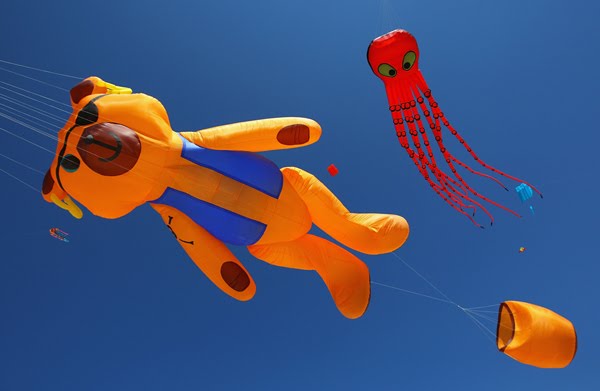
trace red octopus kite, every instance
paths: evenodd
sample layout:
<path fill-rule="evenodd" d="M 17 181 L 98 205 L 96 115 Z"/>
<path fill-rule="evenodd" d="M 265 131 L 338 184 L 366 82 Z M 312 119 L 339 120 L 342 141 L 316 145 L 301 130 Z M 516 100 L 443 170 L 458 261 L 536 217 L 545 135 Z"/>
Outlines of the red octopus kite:
<path fill-rule="evenodd" d="M 456 210 L 467 217 L 476 225 L 482 227 L 464 209 L 473 209 L 473 215 L 478 206 L 488 215 L 493 225 L 493 216 L 473 196 L 490 203 L 519 217 L 517 213 L 501 205 L 479 193 L 470 186 L 466 182 L 456 169 L 455 164 L 460 166 L 472 173 L 493 180 L 509 191 L 499 180 L 487 174 L 476 171 L 452 155 L 443 144 L 442 125 L 450 131 L 478 163 L 495 173 L 510 179 L 527 184 L 537 193 L 542 196 L 536 188 L 521 180 L 496 169 L 481 160 L 448 120 L 440 108 L 418 67 L 419 49 L 415 38 L 406 30 L 394 30 L 373 40 L 368 47 L 367 58 L 372 70 L 384 83 L 397 136 L 401 144 L 434 191 Z M 423 117 L 433 133 L 434 139 L 453 175 L 449 175 L 441 170 L 432 151 L 432 147 L 423 122 Z M 412 141 L 413 147 L 409 142 L 409 136 Z"/>

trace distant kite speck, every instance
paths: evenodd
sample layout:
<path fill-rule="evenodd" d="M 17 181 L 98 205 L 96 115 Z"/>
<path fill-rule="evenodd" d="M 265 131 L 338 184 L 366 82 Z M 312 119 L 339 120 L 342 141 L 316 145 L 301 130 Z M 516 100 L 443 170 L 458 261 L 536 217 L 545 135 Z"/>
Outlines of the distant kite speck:
<path fill-rule="evenodd" d="M 330 164 L 327 169 L 330 175 L 332 176 L 336 176 L 339 172 L 339 171 L 335 165 L 334 164 Z"/>

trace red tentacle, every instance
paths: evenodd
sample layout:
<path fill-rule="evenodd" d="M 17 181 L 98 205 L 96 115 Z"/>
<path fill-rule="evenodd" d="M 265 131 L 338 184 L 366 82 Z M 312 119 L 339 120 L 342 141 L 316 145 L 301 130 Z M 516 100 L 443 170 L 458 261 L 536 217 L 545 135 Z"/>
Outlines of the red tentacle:
<path fill-rule="evenodd" d="M 440 177 L 444 184 L 444 187 L 450 190 L 453 193 L 448 193 L 451 197 L 454 200 L 463 208 L 469 209 L 473 209 L 472 215 L 475 216 L 477 208 L 475 205 L 469 205 L 462 202 L 457 196 L 467 201 L 467 202 L 471 202 L 481 206 L 480 204 L 470 198 L 466 195 L 456 190 L 446 179 L 449 179 L 448 175 L 438 170 Z"/>
<path fill-rule="evenodd" d="M 469 186 L 455 168 L 452 162 L 453 157 L 447 150 L 443 144 L 441 129 L 439 123 L 430 122 L 430 127 L 432 130 L 439 147 L 446 160 L 446 162 L 451 169 L 452 172 L 461 183 L 474 195 L 518 217 L 522 217 L 518 213 L 480 194 Z M 439 118 L 439 110 L 437 102 L 432 100 L 430 90 L 426 89 L 423 93 L 428 100 L 433 113 L 434 119 Z M 419 89 L 421 89 L 421 87 L 418 83 Z"/>
<path fill-rule="evenodd" d="M 410 158 L 411 158 L 421 174 L 439 196 L 447 203 L 460 213 L 464 215 L 475 225 L 481 228 L 485 228 L 479 224 L 468 214 L 444 196 L 439 186 L 432 181 L 427 172 L 426 167 L 424 162 L 418 160 L 417 155 L 414 150 L 410 146 L 406 134 L 406 130 L 402 116 L 401 109 L 401 105 L 397 104 L 399 100 L 392 89 L 388 89 L 388 93 L 389 107 L 398 139 L 401 145 L 407 152 Z"/>
<path fill-rule="evenodd" d="M 530 187 L 543 198 L 542 193 L 536 188 L 534 186 L 523 180 L 505 173 L 486 163 L 478 157 L 472 149 L 464 139 L 454 128 L 444 116 L 443 112 L 439 108 L 428 87 L 422 75 L 419 71 L 417 74 L 417 83 L 420 89 L 426 96 L 432 109 L 437 116 L 441 118 L 442 122 L 458 140 L 477 162 L 486 168 L 500 175 L 515 181 L 526 184 Z M 430 91 L 427 94 L 426 91 Z"/>
<path fill-rule="evenodd" d="M 416 104 L 409 91 L 405 88 L 400 88 L 400 98 L 402 113 L 404 116 L 404 121 L 407 125 L 409 129 L 413 143 L 417 149 L 419 160 L 423 162 L 435 176 L 441 186 L 441 190 L 445 193 L 454 201 L 462 207 L 468 207 L 458 199 L 446 189 L 445 184 L 446 183 L 441 176 L 441 172 L 435 162 L 435 158 L 431 149 L 424 129 L 420 120 L 420 116 L 416 110 Z M 415 121 L 420 125 L 421 134 L 424 138 L 430 156 L 432 160 L 431 162 L 427 159 L 423 150 L 422 149 L 417 128 Z"/>
<path fill-rule="evenodd" d="M 415 95 L 413 89 L 409 87 L 408 91 L 404 91 L 407 97 L 406 101 L 410 104 L 410 106 L 412 113 L 412 118 L 417 122 L 418 128 L 420 134 L 423 139 L 423 143 L 426 147 L 434 169 L 438 167 L 426 132 L 422 122 L 421 117 L 417 108 L 414 97 Z"/>
<path fill-rule="evenodd" d="M 433 120 L 431 114 L 426 105 L 423 98 L 419 93 L 418 87 L 414 86 L 413 85 L 412 89 L 415 96 L 430 126 L 433 130 L 434 119 L 436 125 L 439 125 L 439 116 L 435 114 Z M 470 171 L 473 174 L 488 178 L 494 181 L 504 188 L 507 191 L 509 191 L 507 187 L 500 181 L 496 178 L 490 175 L 479 172 L 473 169 L 466 164 L 451 155 L 453 161 Z M 440 109 L 439 113 L 443 116 L 443 114 Z"/>
<path fill-rule="evenodd" d="M 465 194 L 457 193 L 458 194 L 462 197 L 466 198 L 468 201 L 473 203 L 480 207 L 484 212 L 490 219 L 490 224 L 493 225 L 494 221 L 495 221 L 492 214 L 480 203 L 472 199 Z M 451 181 L 454 185 L 459 186 L 462 188 L 462 185 L 447 175 L 445 173 L 444 176 L 447 180 Z M 452 188 L 452 185 L 447 185 L 451 188 Z"/>
<path fill-rule="evenodd" d="M 456 158 L 451 154 L 450 154 L 453 161 L 466 169 L 472 173 L 476 175 L 488 178 L 494 181 L 504 188 L 507 192 L 508 191 L 510 190 L 500 181 L 496 178 L 490 175 L 482 173 L 472 169 L 471 167 Z"/>
<path fill-rule="evenodd" d="M 433 130 L 435 138 L 438 143 L 440 150 L 446 159 L 446 163 L 450 166 L 452 172 L 461 183 L 474 195 L 516 216 L 517 217 L 521 217 L 520 215 L 511 209 L 504 206 L 494 201 L 479 193 L 469 186 L 458 172 L 452 163 L 453 156 L 449 153 L 445 147 L 442 142 L 441 130 L 440 126 L 434 126 Z"/>

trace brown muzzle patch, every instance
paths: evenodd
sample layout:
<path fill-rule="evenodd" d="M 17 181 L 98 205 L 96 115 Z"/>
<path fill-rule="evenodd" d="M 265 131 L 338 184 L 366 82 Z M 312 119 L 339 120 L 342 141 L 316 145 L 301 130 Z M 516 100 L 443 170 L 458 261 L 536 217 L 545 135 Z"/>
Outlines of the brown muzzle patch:
<path fill-rule="evenodd" d="M 83 132 L 77 146 L 78 151 L 85 164 L 97 173 L 106 176 L 116 176 L 121 175 L 131 170 L 138 160 L 141 153 L 141 144 L 138 136 L 136 132 L 126 126 L 114 123 L 99 123 L 86 128 Z"/>

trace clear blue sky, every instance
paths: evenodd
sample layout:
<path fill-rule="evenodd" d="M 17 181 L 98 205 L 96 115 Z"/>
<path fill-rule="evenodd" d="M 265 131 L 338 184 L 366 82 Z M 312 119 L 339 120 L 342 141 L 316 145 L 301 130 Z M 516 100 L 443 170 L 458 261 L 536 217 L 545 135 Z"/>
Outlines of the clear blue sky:
<path fill-rule="evenodd" d="M 266 154 L 280 166 L 296 165 L 319 176 L 351 210 L 396 213 L 407 218 L 413 232 L 398 254 L 458 303 L 470 307 L 512 300 L 530 301 L 559 312 L 576 324 L 580 348 L 571 366 L 562 370 L 545 370 L 524 366 L 496 351 L 494 344 L 456 307 L 374 285 L 369 311 L 354 322 L 339 314 L 317 274 L 275 267 L 252 258 L 245 248 L 233 249 L 256 280 L 257 294 L 248 304 L 235 301 L 213 286 L 191 262 L 151 208 L 144 205 L 120 220 L 102 220 L 87 212 L 81 222 L 42 200 L 39 194 L 0 172 L 2 215 L 0 269 L 0 390 L 328 390 L 337 389 L 360 390 L 599 390 L 598 232 L 598 114 L 600 9 L 597 1 L 396 1 L 381 10 L 380 1 L 100 1 L 5 1 L 0 6 L 0 59 L 72 75 L 94 76 L 156 96 L 167 108 L 175 130 L 191 130 L 240 121 L 279 116 L 306 116 L 322 124 L 324 137 L 312 147 Z M 371 39 L 394 28 L 405 28 L 416 36 L 421 50 L 420 67 L 447 117 L 485 160 L 540 187 L 546 198 L 534 200 L 535 216 L 512 194 L 471 176 L 471 182 L 494 199 L 523 213 L 522 220 L 491 207 L 497 222 L 493 228 L 477 229 L 434 194 L 396 140 L 382 83 L 371 73 L 364 54 Z M 375 281 L 430 295 L 436 292 L 392 256 L 362 256 Z M 1 132 L 0 152 L 45 172 L 53 155 Z M 67 92 L 41 86 L 0 70 L 0 79 L 68 103 Z M 37 187 L 41 185 L 42 176 L 0 157 L 0 168 Z M 52 150 L 55 142 L 3 119 L 0 125 Z M 77 81 L 28 71 L 31 75 L 68 89 Z M 47 230 L 55 225 L 72 234 L 69 245 L 50 238 Z M 325 167 L 335 162 L 341 174 L 330 178 Z"/>

